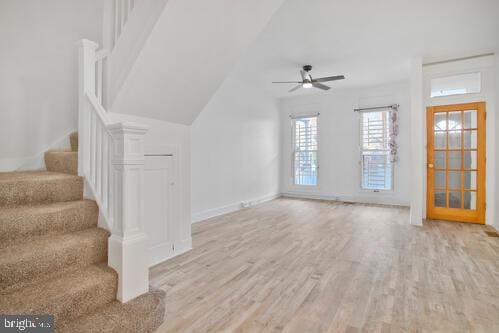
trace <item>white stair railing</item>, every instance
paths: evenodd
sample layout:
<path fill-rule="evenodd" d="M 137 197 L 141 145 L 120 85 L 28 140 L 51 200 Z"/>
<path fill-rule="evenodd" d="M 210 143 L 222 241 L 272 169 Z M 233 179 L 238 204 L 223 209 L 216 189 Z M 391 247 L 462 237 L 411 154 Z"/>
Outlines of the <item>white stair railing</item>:
<path fill-rule="evenodd" d="M 128 20 L 131 13 L 135 6 L 135 0 L 114 0 L 114 41 L 113 46 L 119 38 Z"/>
<path fill-rule="evenodd" d="M 123 33 L 133 11 L 136 7 L 135 0 L 105 0 L 104 10 L 103 33 L 103 46 L 104 48 L 96 52 L 96 95 L 100 104 L 107 105 L 106 95 L 106 80 L 108 76 L 108 58 L 116 45 L 120 37 Z"/>
<path fill-rule="evenodd" d="M 96 54 L 97 44 L 88 40 L 80 40 L 79 45 L 79 133 L 78 174 L 85 178 L 85 195 L 97 201 L 100 213 L 100 225 L 112 232 L 108 242 L 108 264 L 117 271 L 119 277 L 117 298 L 121 301 L 125 302 L 147 292 L 149 287 L 147 242 L 143 222 L 143 183 L 144 164 L 143 141 L 148 127 L 134 123 L 111 123 L 102 104 L 102 63 L 106 56 Z"/>
<path fill-rule="evenodd" d="M 106 49 L 113 49 L 123 32 L 130 18 L 138 3 L 138 0 L 104 0 L 104 20 L 103 25 L 104 39 L 103 44 Z"/>

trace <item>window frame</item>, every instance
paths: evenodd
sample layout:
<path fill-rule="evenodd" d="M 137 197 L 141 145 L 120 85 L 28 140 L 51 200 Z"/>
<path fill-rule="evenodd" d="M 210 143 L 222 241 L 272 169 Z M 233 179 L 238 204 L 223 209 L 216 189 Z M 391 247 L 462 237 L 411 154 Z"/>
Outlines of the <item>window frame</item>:
<path fill-rule="evenodd" d="M 291 137 L 291 187 L 299 189 L 318 189 L 319 187 L 320 172 L 319 161 L 319 113 L 314 113 L 310 114 L 290 115 Z M 297 151 L 296 148 L 296 121 L 305 118 L 316 118 L 316 125 L 317 139 L 316 150 L 306 150 L 309 152 L 316 152 L 316 185 L 298 184 L 296 182 L 296 168 L 295 170 L 296 162 L 295 164 Z"/>
<path fill-rule="evenodd" d="M 395 163 L 390 161 L 390 148 L 382 149 L 376 149 L 369 150 L 363 148 L 363 142 L 364 136 L 363 129 L 364 119 L 363 115 L 366 113 L 380 113 L 385 112 L 389 115 L 391 111 L 389 108 L 385 110 L 379 110 L 359 111 L 359 117 L 358 121 L 359 127 L 359 146 L 358 144 L 359 152 L 359 163 L 358 161 L 359 169 L 359 184 L 360 192 L 377 193 L 393 193 L 395 190 Z M 368 188 L 364 188 L 364 163 L 364 151 L 372 152 L 379 151 L 387 151 L 387 158 L 391 166 L 390 174 L 391 180 L 391 188 L 380 188 L 376 189 Z M 388 117 L 388 137 L 390 137 L 390 132 L 391 130 L 390 121 Z"/>

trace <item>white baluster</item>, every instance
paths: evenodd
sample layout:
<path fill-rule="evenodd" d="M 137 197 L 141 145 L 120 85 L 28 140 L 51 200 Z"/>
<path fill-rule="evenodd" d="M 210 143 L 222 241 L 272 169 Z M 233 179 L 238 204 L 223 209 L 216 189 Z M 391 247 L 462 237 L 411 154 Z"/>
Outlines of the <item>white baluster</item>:
<path fill-rule="evenodd" d="M 96 151 L 95 147 L 96 143 L 96 114 L 92 111 L 90 115 L 91 115 L 90 120 L 91 120 L 90 127 L 90 160 L 90 180 L 93 186 L 94 183 L 95 185 L 96 173 L 95 175 L 96 169 L 96 154 L 95 156 Z"/>
<path fill-rule="evenodd" d="M 125 26 L 128 20 L 129 8 L 129 1 L 127 0 L 123 0 L 124 4 L 123 3 L 124 9 L 124 20 L 123 27 Z"/>
<path fill-rule="evenodd" d="M 119 37 L 121 32 L 120 27 L 121 29 L 120 16 L 121 9 L 120 6 L 120 0 L 115 0 L 114 3 L 114 14 L 115 12 L 114 19 L 114 41 L 113 46 L 117 44 L 116 43 Z"/>
<path fill-rule="evenodd" d="M 96 155 L 95 174 L 96 172 L 95 187 L 96 191 L 99 198 L 100 199 L 102 198 L 101 193 L 102 188 L 101 184 L 102 176 L 102 167 L 101 169 L 102 161 L 102 145 L 101 147 L 102 141 L 102 132 L 103 130 L 102 125 L 99 120 L 96 124 L 96 143 L 95 147 L 96 151 Z"/>
<path fill-rule="evenodd" d="M 108 199 L 108 178 L 109 156 L 109 152 L 108 147 L 109 143 L 108 138 L 108 133 L 104 130 L 102 141 L 102 169 L 103 173 L 102 178 L 102 202 L 103 210 L 107 213 L 109 204 Z"/>
<path fill-rule="evenodd" d="M 108 168 L 107 166 L 108 174 L 108 196 L 107 200 L 108 204 L 108 217 L 109 217 L 108 221 L 110 224 L 110 228 L 113 228 L 113 220 L 112 222 L 114 212 L 113 205 L 113 196 L 114 192 L 113 185 L 113 173 L 112 168 L 113 168 L 112 164 L 113 150 L 113 138 L 110 136 L 108 136 Z"/>
<path fill-rule="evenodd" d="M 124 0 L 121 0 L 120 3 L 120 10 L 121 8 L 120 17 L 120 36 L 122 32 L 126 22 L 126 4 Z"/>
<path fill-rule="evenodd" d="M 96 66 L 96 94 L 98 101 L 102 104 L 103 81 L 103 59 L 101 59 L 97 61 Z"/>

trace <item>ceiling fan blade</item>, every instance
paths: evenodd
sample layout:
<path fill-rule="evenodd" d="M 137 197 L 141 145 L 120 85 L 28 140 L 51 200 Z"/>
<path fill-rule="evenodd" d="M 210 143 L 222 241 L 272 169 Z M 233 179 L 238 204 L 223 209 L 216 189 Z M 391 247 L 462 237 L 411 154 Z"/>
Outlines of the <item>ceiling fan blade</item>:
<path fill-rule="evenodd" d="M 293 92 L 297 90 L 303 86 L 301 84 L 295 87 L 290 90 L 289 91 L 289 92 Z"/>
<path fill-rule="evenodd" d="M 323 84 L 316 82 L 314 82 L 312 83 L 313 87 L 318 88 L 323 90 L 327 90 L 331 89 L 330 87 Z"/>
<path fill-rule="evenodd" d="M 286 84 L 293 83 L 298 84 L 302 82 L 298 81 L 274 81 L 271 83 L 278 84 Z"/>
<path fill-rule="evenodd" d="M 339 75 L 337 76 L 324 77 L 322 78 L 314 79 L 313 82 L 326 82 L 330 81 L 341 80 L 345 79 L 345 76 L 343 75 Z"/>

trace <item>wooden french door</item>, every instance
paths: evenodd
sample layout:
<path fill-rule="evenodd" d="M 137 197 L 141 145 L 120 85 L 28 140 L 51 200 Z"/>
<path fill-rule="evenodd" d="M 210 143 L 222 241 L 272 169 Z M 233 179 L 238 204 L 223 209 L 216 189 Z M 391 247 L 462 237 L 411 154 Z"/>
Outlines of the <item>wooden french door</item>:
<path fill-rule="evenodd" d="M 427 218 L 432 219 L 485 224 L 485 171 L 486 115 L 484 102 L 427 107 Z"/>

